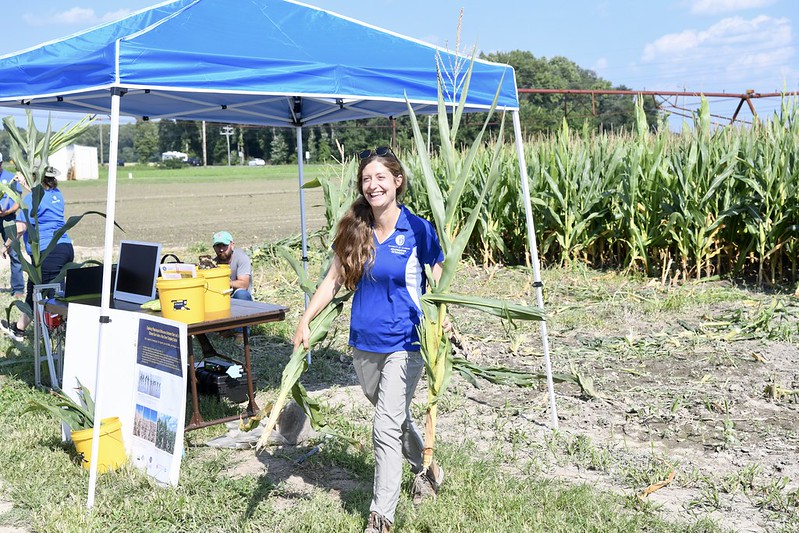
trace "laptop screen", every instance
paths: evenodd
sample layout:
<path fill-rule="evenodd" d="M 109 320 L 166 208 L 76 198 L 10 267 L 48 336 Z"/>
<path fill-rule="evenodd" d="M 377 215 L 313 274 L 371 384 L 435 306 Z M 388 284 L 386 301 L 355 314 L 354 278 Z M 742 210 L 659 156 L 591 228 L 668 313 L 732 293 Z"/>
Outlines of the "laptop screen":
<path fill-rule="evenodd" d="M 102 288 L 102 280 L 103 268 L 100 264 L 81 268 L 74 268 L 67 270 L 65 280 L 65 286 L 63 298 L 66 300 L 100 296 Z"/>
<path fill-rule="evenodd" d="M 131 241 L 121 241 L 113 296 L 114 300 L 120 300 L 140 304 L 155 299 L 156 289 L 156 281 L 161 253 L 161 243 L 154 243 Z"/>

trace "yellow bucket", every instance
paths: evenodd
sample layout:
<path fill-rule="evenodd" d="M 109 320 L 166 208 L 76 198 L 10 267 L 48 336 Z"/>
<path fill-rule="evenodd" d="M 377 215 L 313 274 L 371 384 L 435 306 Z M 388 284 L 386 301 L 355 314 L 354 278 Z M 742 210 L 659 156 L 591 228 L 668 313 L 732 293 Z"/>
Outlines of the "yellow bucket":
<path fill-rule="evenodd" d="M 219 315 L 229 312 L 231 305 L 230 278 L 230 267 L 227 265 L 219 265 L 218 267 L 210 269 L 197 269 L 198 275 L 204 277 L 207 282 L 205 294 L 205 315 Z"/>
<path fill-rule="evenodd" d="M 122 440 L 121 421 L 116 417 L 101 419 L 97 472 L 112 470 L 125 463 L 127 458 Z M 71 438 L 78 453 L 83 455 L 82 465 L 84 469 L 89 470 L 91 465 L 93 428 L 71 431 Z"/>
<path fill-rule="evenodd" d="M 189 324 L 203 321 L 205 313 L 205 297 L 204 297 L 206 281 L 202 276 L 195 278 L 167 279 L 157 278 L 156 285 L 158 290 L 162 316 L 165 318 L 183 322 Z"/>

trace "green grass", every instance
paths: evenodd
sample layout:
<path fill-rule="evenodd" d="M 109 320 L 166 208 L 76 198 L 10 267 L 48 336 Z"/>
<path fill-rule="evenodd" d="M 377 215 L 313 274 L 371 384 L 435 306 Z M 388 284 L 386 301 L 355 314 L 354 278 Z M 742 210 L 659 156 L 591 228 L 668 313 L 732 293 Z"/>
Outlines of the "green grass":
<path fill-rule="evenodd" d="M 61 444 L 57 425 L 47 418 L 34 414 L 19 416 L 25 401 L 40 394 L 20 380 L 5 377 L 0 392 L 0 430 L 3 434 L 0 451 L 7 460 L 0 463 L 0 474 L 16 510 L 2 518 L 7 523 L 27 524 L 38 531 L 319 531 L 361 531 L 369 506 L 372 462 L 370 448 L 358 449 L 338 440 L 291 473 L 308 481 L 319 480 L 319 486 L 298 492 L 286 478 L 271 479 L 258 475 L 230 476 L 226 470 L 253 452 L 187 447 L 179 487 L 160 489 L 136 468 L 128 467 L 99 477 L 94 511 L 85 511 L 88 475 Z M 438 500 L 414 509 L 407 496 L 412 476 L 406 470 L 396 524 L 397 531 L 499 531 L 718 531 L 712 525 L 699 522 L 690 527 L 666 523 L 650 512 L 630 509 L 622 496 L 600 493 L 583 484 L 573 486 L 531 475 L 508 473 L 501 452 L 482 453 L 470 442 L 459 445 L 442 444 L 439 457 L 449 476 Z M 358 486 L 334 499 L 325 488 L 325 473 L 335 468 L 343 470 Z M 348 424 L 361 440 L 368 440 L 368 419 Z"/>

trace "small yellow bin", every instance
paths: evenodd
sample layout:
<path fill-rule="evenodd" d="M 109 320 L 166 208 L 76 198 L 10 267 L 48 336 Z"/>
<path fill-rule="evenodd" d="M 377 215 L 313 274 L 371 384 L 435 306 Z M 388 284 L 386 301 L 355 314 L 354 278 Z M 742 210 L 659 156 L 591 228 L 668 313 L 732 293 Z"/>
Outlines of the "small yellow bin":
<path fill-rule="evenodd" d="M 205 314 L 205 303 L 206 281 L 204 277 L 168 279 L 159 278 L 156 282 L 161 306 L 162 317 L 190 324 L 203 321 Z"/>
<path fill-rule="evenodd" d="M 121 422 L 117 416 L 101 419 L 97 472 L 104 472 L 115 469 L 125 463 L 127 458 L 123 443 L 121 428 Z M 93 428 L 71 431 L 71 438 L 78 453 L 83 455 L 82 467 L 88 471 L 91 465 L 92 457 L 92 446 Z"/>

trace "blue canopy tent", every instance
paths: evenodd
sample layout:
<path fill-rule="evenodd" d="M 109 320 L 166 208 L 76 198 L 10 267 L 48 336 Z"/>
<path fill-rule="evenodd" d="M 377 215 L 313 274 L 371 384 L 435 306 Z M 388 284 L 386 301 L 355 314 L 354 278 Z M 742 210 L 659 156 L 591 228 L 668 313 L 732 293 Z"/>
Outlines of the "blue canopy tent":
<path fill-rule="evenodd" d="M 365 118 L 407 115 L 407 100 L 417 114 L 437 114 L 438 68 L 446 71 L 456 64 L 467 64 L 469 58 L 362 22 L 291 0 L 172 0 L 135 13 L 123 19 L 0 58 L 0 106 L 111 115 L 111 127 L 105 237 L 102 317 L 109 309 L 119 121 L 120 115 L 149 119 L 176 118 L 224 123 L 294 127 L 297 131 L 297 154 L 302 154 L 302 126 Z M 511 67 L 475 59 L 466 102 L 466 111 L 487 111 L 499 90 L 497 108 L 512 112 L 538 306 L 543 307 L 539 265 L 521 137 L 515 76 Z M 545 321 L 541 323 L 553 426 L 557 424 Z M 306 251 L 302 156 L 298 157 L 303 255 Z M 96 472 L 93 464 L 88 507 L 92 507 Z M 460 99 L 460 87 L 452 87 L 451 102 Z M 103 359 L 98 346 L 98 368 Z"/>

